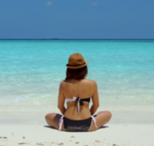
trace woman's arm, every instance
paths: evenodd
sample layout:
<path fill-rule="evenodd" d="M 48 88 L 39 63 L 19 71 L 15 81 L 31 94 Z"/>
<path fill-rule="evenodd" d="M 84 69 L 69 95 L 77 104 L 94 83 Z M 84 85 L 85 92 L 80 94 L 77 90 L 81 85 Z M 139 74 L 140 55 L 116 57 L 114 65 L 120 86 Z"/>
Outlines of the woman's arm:
<path fill-rule="evenodd" d="M 66 110 L 66 108 L 64 106 L 65 98 L 63 92 L 63 82 L 61 82 L 59 89 L 58 103 L 58 107 L 62 114 L 64 115 L 64 114 Z"/>
<path fill-rule="evenodd" d="M 99 106 L 99 102 L 98 93 L 97 85 L 95 81 L 94 82 L 94 93 L 92 97 L 93 105 L 92 104 L 90 111 L 92 116 L 94 114 Z"/>

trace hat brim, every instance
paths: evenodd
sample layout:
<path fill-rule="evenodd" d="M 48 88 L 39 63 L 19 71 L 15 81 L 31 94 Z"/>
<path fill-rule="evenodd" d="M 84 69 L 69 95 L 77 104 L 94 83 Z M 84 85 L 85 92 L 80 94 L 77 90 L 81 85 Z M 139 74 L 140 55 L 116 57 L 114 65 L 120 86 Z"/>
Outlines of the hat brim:
<path fill-rule="evenodd" d="M 67 63 L 66 67 L 67 65 L 67 68 L 73 69 L 77 69 L 85 67 L 88 63 L 88 61 L 85 61 L 85 63 L 81 65 L 73 66 L 68 65 Z"/>

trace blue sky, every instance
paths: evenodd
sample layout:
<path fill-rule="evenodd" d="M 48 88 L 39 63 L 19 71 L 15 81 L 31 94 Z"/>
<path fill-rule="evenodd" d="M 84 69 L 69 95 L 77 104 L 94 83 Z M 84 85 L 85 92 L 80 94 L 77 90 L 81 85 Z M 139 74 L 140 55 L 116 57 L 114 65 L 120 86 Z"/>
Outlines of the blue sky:
<path fill-rule="evenodd" d="M 48 0 L 0 0 L 0 39 L 36 39 L 48 39 L 52 38 L 71 39 L 154 39 L 154 0 Z"/>

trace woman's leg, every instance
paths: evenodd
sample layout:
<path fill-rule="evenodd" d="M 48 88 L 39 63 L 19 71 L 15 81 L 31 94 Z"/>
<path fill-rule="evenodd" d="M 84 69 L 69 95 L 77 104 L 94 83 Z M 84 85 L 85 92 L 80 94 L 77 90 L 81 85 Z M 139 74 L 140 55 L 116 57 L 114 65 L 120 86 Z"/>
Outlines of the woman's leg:
<path fill-rule="evenodd" d="M 92 120 L 91 125 L 88 131 L 93 131 L 98 129 L 102 126 L 106 124 L 111 118 L 112 116 L 111 112 L 107 111 L 102 111 L 100 112 L 95 116 L 94 117 L 96 121 L 97 127 L 97 129 L 95 126 L 93 121 Z"/>
<path fill-rule="evenodd" d="M 55 113 L 49 113 L 51 114 L 47 114 L 45 117 L 46 121 L 48 124 L 49 125 L 57 129 L 59 129 L 59 121 L 62 115 Z"/>

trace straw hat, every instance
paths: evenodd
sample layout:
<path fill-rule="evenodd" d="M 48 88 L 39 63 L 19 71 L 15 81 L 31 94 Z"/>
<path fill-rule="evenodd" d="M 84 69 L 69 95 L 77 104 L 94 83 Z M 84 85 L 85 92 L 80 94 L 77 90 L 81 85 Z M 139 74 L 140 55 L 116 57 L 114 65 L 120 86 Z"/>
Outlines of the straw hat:
<path fill-rule="evenodd" d="M 88 61 L 85 61 L 83 56 L 79 53 L 75 53 L 73 54 L 69 57 L 68 64 L 66 64 L 67 68 L 74 69 L 78 69 L 84 67 L 88 64 Z"/>

